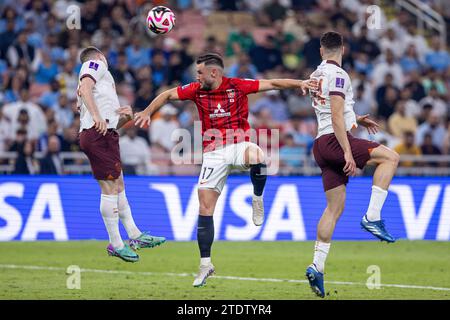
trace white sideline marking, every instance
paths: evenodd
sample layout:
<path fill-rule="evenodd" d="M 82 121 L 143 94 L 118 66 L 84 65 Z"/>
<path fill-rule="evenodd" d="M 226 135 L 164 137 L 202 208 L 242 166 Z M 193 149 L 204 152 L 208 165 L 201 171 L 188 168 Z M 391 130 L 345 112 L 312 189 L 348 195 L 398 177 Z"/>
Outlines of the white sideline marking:
<path fill-rule="evenodd" d="M 81 267 L 80 272 L 95 273 L 115 274 L 132 275 L 159 276 L 194 277 L 195 273 L 170 273 L 148 272 L 137 272 L 121 270 L 85 269 Z M 306 280 L 288 279 L 266 278 L 238 277 L 236 276 L 212 276 L 213 278 L 229 280 L 249 281 L 268 282 L 306 283 L 309 282 Z M 0 268 L 7 269 L 39 270 L 54 271 L 61 271 L 66 272 L 65 268 L 58 267 L 25 265 L 4 264 L 0 264 Z M 379 284 L 383 287 L 390 287 L 412 289 L 420 289 L 444 291 L 450 291 L 450 288 L 442 287 L 395 284 Z M 328 284 L 343 285 L 355 285 L 366 286 L 366 283 L 358 282 L 327 281 L 324 282 Z"/>

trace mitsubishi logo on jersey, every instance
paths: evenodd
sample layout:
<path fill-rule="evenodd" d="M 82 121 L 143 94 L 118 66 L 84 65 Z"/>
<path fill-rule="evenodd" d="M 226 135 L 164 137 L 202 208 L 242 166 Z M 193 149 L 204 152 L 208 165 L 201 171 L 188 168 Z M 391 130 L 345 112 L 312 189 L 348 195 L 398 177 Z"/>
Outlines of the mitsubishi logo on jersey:
<path fill-rule="evenodd" d="M 222 117 L 226 117 L 231 115 L 230 112 L 225 112 L 225 111 L 222 107 L 220 103 L 219 102 L 213 114 L 210 114 L 210 118 Z"/>

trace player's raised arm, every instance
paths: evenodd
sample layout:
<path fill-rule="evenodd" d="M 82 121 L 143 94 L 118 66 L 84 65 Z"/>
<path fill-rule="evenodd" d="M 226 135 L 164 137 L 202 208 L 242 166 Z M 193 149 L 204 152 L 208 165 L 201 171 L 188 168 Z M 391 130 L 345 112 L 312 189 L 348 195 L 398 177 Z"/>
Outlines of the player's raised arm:
<path fill-rule="evenodd" d="M 345 102 L 344 98 L 339 95 L 330 95 L 330 99 L 332 122 L 332 126 L 336 137 L 340 145 L 344 152 L 344 156 L 346 164 L 343 169 L 347 176 L 354 176 L 356 173 L 356 164 L 353 157 L 350 145 L 348 138 L 347 133 L 344 117 L 344 110 Z"/>
<path fill-rule="evenodd" d="M 142 129 L 146 124 L 148 125 L 153 114 L 169 101 L 172 100 L 179 100 L 178 91 L 177 93 L 177 88 L 173 88 L 165 91 L 158 95 L 150 104 L 147 108 L 140 112 L 136 113 L 134 118 L 136 126 L 140 126 Z"/>
<path fill-rule="evenodd" d="M 101 116 L 98 108 L 95 102 L 93 94 L 93 89 L 95 85 L 95 81 L 90 77 L 86 76 L 81 79 L 78 91 L 79 94 L 87 108 L 93 119 L 95 124 L 94 125 L 95 128 L 100 134 L 105 135 L 107 131 L 107 124 L 105 120 Z"/>
<path fill-rule="evenodd" d="M 318 86 L 317 80 L 313 79 L 304 80 L 288 79 L 263 79 L 259 81 L 259 92 L 264 91 L 272 90 L 295 89 L 301 89 L 302 94 L 306 94 L 307 90 L 311 89 L 312 90 L 316 90 Z"/>

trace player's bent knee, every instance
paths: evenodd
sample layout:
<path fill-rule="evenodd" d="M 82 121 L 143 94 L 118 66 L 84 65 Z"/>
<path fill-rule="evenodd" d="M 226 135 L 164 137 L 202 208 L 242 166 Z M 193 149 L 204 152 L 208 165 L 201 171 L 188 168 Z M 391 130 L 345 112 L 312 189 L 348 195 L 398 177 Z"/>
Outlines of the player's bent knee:
<path fill-rule="evenodd" d="M 261 163 L 263 163 L 265 160 L 264 152 L 262 150 L 259 146 L 248 146 L 246 150 L 246 163 L 251 165 Z"/>

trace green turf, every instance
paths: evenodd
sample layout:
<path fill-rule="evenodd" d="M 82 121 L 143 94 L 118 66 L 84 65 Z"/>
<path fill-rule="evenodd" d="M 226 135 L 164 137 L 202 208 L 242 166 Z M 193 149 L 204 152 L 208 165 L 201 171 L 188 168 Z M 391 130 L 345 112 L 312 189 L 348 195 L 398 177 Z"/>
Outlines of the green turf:
<path fill-rule="evenodd" d="M 250 281 L 214 278 L 210 278 L 204 288 L 192 288 L 193 278 L 190 274 L 198 270 L 198 251 L 196 242 L 167 242 L 163 246 L 139 251 L 141 259 L 138 263 L 128 263 L 106 255 L 106 242 L 96 241 L 74 242 L 0 242 L 0 299 L 316 299 L 306 283 Z M 327 264 L 325 281 L 340 281 L 366 283 L 368 277 L 367 268 L 372 264 L 380 267 L 382 284 L 393 284 L 427 286 L 450 288 L 450 242 L 400 241 L 394 244 L 375 242 L 333 242 Z M 213 247 L 213 261 L 216 267 L 217 276 L 228 276 L 304 280 L 304 272 L 312 257 L 313 242 L 216 242 Z M 426 289 L 384 287 L 370 291 L 365 285 L 326 284 L 327 299 L 450 299 L 450 292 Z M 67 275 L 64 270 L 70 265 L 77 265 L 84 269 L 129 271 L 137 273 L 121 274 L 81 272 L 81 290 L 69 290 L 66 286 Z M 49 266 L 58 268 L 54 270 L 30 270 L 5 268 L 5 265 Z M 137 272 L 151 272 L 155 274 L 141 274 Z M 189 276 L 178 276 L 187 272 Z M 179 275 L 169 275 L 164 273 L 173 273 Z"/>

